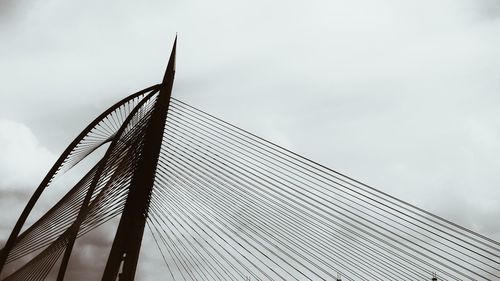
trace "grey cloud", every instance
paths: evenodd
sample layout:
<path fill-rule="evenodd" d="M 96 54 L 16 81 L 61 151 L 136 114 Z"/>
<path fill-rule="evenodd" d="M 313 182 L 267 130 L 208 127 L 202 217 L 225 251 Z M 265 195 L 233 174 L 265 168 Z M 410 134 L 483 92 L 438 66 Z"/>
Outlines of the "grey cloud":
<path fill-rule="evenodd" d="M 24 1 L 8 0 L 3 0 L 1 1 L 0 2 L 0 26 L 3 24 L 7 23 L 15 18 L 15 16 L 19 10 L 21 8 Z"/>

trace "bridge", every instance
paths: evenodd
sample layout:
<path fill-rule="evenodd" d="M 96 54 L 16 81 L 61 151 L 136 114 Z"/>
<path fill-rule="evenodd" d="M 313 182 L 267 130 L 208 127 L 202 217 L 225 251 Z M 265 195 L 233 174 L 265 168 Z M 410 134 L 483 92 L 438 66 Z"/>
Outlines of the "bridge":
<path fill-rule="evenodd" d="M 151 234 L 164 261 L 166 280 L 500 280 L 500 243 L 494 240 L 374 188 L 229 123 L 171 96 L 175 72 L 176 41 L 175 41 L 162 83 L 142 90 L 123 99 L 104 112 L 83 130 L 61 155 L 30 198 L 0 253 L 0 280 L 69 280 L 66 273 L 75 251 L 76 243 L 89 233 L 116 219 L 114 242 L 109 246 L 107 262 L 102 267 L 102 280 L 134 280 L 145 230 Z M 27 220 L 44 192 L 87 159 L 96 156 L 98 150 L 105 150 L 76 184 L 67 187 L 67 193 L 35 222 L 27 226 Z"/>

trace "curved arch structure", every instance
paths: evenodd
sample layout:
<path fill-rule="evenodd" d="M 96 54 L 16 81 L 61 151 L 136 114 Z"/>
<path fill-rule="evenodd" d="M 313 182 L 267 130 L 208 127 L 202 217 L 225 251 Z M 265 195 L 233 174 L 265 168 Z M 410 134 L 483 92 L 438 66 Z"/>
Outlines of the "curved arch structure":
<path fill-rule="evenodd" d="M 37 263 L 55 263 L 61 252 L 65 252 L 59 272 L 58 280 L 63 280 L 65 272 L 74 242 L 79 234 L 81 226 L 84 233 L 88 228 L 84 222 L 90 215 L 95 214 L 103 200 L 109 200 L 109 190 L 119 184 L 127 186 L 131 194 L 141 192 L 144 202 L 136 202 L 136 194 L 124 203 L 121 226 L 130 229 L 131 225 L 122 221 L 130 221 L 130 213 L 143 213 L 148 206 L 147 202 L 152 185 L 157 158 L 145 156 L 159 153 L 175 72 L 175 42 L 162 84 L 153 85 L 129 96 L 118 102 L 105 111 L 90 123 L 72 142 L 64 151 L 49 171 L 31 197 L 15 225 L 8 239 L 0 253 L 0 275 L 5 264 L 18 259 L 37 250 L 29 247 L 28 239 L 37 239 L 36 235 L 43 231 L 52 231 L 47 225 L 49 218 L 58 216 L 68 211 L 65 204 L 69 202 L 76 204 L 79 213 L 64 217 L 68 221 L 64 228 L 54 232 L 39 248 L 50 245 L 27 264 L 9 276 L 4 280 L 24 280 L 23 270 L 36 267 Z M 72 168 L 99 147 L 108 142 L 111 142 L 104 156 L 65 196 L 34 224 L 20 234 L 25 222 L 41 195 L 56 177 Z M 138 257 L 143 230 L 137 229 L 134 238 L 124 237 L 123 230 L 119 227 L 117 236 L 119 240 L 127 242 L 132 239 L 139 244 L 132 249 L 121 249 L 130 244 L 125 243 L 118 246 L 113 245 L 112 252 L 128 253 L 133 250 Z M 122 261 L 122 255 L 118 257 L 111 257 L 106 269 L 108 273 L 102 280 L 113 280 L 118 274 Z M 133 280 L 137 261 L 128 258 L 123 268 L 129 276 L 126 280 Z M 150 187 L 143 188 L 145 179 L 151 179 Z M 41 273 L 41 280 L 49 273 Z M 136 189 L 139 180 L 143 185 Z M 135 227 L 145 227 L 143 223 Z M 133 210 L 139 206 L 142 210 Z"/>

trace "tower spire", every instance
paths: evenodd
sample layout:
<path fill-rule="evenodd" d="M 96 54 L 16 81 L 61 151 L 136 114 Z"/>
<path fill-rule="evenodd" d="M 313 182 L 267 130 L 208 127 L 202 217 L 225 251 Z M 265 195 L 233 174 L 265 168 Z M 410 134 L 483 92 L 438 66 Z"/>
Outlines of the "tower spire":
<path fill-rule="evenodd" d="M 176 34 L 171 52 L 167 66 L 165 73 L 163 78 L 162 85 L 169 81 L 171 79 L 173 79 L 173 77 L 175 74 L 176 54 L 177 39 L 177 35 Z"/>
<path fill-rule="evenodd" d="M 175 71 L 175 61 L 177 37 L 176 36 L 170 57 L 160 89 L 159 93 L 146 126 L 144 135 L 142 140 L 143 144 L 137 154 L 139 158 L 130 182 L 129 192 L 108 259 L 102 278 L 103 281 L 114 280 L 120 275 L 120 281 L 130 281 L 134 280 L 138 260 L 142 241 L 143 234 L 149 208 L 150 199 L 153 188 L 157 165 L 162 143 L 164 130 L 169 106 Z M 121 126 L 128 126 L 125 123 Z"/>

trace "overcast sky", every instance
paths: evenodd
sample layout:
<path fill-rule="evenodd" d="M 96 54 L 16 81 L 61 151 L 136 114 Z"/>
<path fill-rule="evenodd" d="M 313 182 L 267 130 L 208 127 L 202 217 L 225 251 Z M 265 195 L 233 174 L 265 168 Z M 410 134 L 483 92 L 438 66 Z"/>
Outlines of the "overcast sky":
<path fill-rule="evenodd" d="M 0 241 L 4 240 L 31 194 L 57 157 L 77 134 L 100 113 L 118 100 L 136 91 L 161 81 L 175 33 L 179 35 L 177 69 L 174 96 L 237 125 L 380 189 L 494 238 L 500 241 L 500 51 L 500 2 L 496 0 L 439 0 L 263 1 L 197 0 L 177 1 L 136 1 L 0 0 Z"/>

